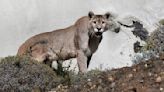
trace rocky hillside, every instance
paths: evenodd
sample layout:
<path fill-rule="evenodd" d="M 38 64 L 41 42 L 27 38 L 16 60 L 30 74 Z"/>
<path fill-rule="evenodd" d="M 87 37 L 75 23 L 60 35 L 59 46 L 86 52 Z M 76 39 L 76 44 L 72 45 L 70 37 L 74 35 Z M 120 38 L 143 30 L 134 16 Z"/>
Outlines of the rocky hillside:
<path fill-rule="evenodd" d="M 136 65 L 134 65 L 131 67 L 126 67 L 118 69 L 109 70 L 101 72 L 97 74 L 92 73 L 89 78 L 84 78 L 82 79 L 83 76 L 77 80 L 72 83 L 74 84 L 68 85 L 58 85 L 58 87 L 54 89 L 53 88 L 54 92 L 95 92 L 164 92 L 164 61 L 160 59 L 152 59 L 145 62 L 142 62 Z"/>

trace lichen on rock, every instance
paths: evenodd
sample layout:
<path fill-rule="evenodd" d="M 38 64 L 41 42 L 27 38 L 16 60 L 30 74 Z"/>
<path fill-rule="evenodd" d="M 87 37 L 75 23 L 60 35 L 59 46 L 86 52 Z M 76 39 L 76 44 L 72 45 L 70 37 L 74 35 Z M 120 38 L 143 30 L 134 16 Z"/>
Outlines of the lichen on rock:
<path fill-rule="evenodd" d="M 164 26 L 160 26 L 160 27 L 156 29 L 156 30 L 152 32 L 146 41 L 145 40 L 146 44 L 141 48 L 140 52 L 135 55 L 134 58 L 133 62 L 135 63 L 140 62 L 144 60 L 146 60 L 152 58 L 164 58 Z"/>

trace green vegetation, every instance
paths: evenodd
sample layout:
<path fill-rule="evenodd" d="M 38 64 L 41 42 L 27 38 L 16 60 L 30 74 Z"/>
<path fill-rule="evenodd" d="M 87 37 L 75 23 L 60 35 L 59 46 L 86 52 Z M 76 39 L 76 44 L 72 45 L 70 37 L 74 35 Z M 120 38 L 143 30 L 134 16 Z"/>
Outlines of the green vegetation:
<path fill-rule="evenodd" d="M 58 88 L 58 86 L 63 85 L 71 86 L 72 85 L 78 84 L 79 82 L 83 82 L 83 81 L 94 77 L 98 75 L 98 74 L 102 72 L 98 69 L 92 70 L 90 71 L 86 74 L 75 74 L 74 71 L 63 70 L 61 67 L 62 66 L 59 66 L 59 70 L 54 71 L 53 69 L 46 65 L 30 59 L 31 58 L 26 57 L 11 56 L 4 58 L 0 61 L 0 91 L 3 92 L 8 92 L 12 91 L 21 92 L 29 92 L 39 90 L 39 92 L 41 91 L 45 92 L 46 91 L 50 91 L 51 89 Z"/>
<path fill-rule="evenodd" d="M 54 71 L 48 66 L 44 64 L 41 64 L 28 58 L 29 57 L 20 57 L 14 56 L 10 56 L 1 60 L 0 65 L 0 91 L 3 92 L 12 92 L 10 91 L 19 92 L 28 92 L 38 87 L 42 90 L 45 91 L 47 91 L 57 86 L 63 79 L 62 77 L 58 77 Z"/>
<path fill-rule="evenodd" d="M 164 19 L 162 19 L 158 22 L 162 25 L 164 25 Z"/>

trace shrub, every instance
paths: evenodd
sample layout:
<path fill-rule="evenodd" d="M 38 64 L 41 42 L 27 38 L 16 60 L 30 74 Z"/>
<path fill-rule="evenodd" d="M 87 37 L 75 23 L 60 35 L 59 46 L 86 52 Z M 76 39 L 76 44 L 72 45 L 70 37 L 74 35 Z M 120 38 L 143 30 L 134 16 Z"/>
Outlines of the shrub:
<path fill-rule="evenodd" d="M 44 92 L 49 90 L 57 86 L 62 81 L 62 77 L 58 77 L 54 71 L 48 66 L 44 64 L 39 63 L 35 61 L 31 60 L 27 57 L 20 57 L 14 56 L 10 56 L 1 60 L 0 65 L 0 91 L 7 92 L 13 91 L 20 92 L 28 92 L 35 88 L 39 88 L 40 89 Z"/>

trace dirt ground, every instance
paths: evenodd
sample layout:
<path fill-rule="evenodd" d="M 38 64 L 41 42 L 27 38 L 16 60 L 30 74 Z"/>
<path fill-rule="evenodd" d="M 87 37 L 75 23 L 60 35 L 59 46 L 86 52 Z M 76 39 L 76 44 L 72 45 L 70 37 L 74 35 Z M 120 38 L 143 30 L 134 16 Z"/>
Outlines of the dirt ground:
<path fill-rule="evenodd" d="M 150 59 L 152 60 L 145 61 L 131 67 L 125 67 L 118 69 L 109 70 L 93 75 L 92 73 L 92 77 L 85 79 L 87 78 L 77 80 L 77 81 L 70 85 L 60 85 L 56 88 L 52 90 L 55 90 L 57 92 L 164 92 L 164 60 L 160 59 Z"/>

